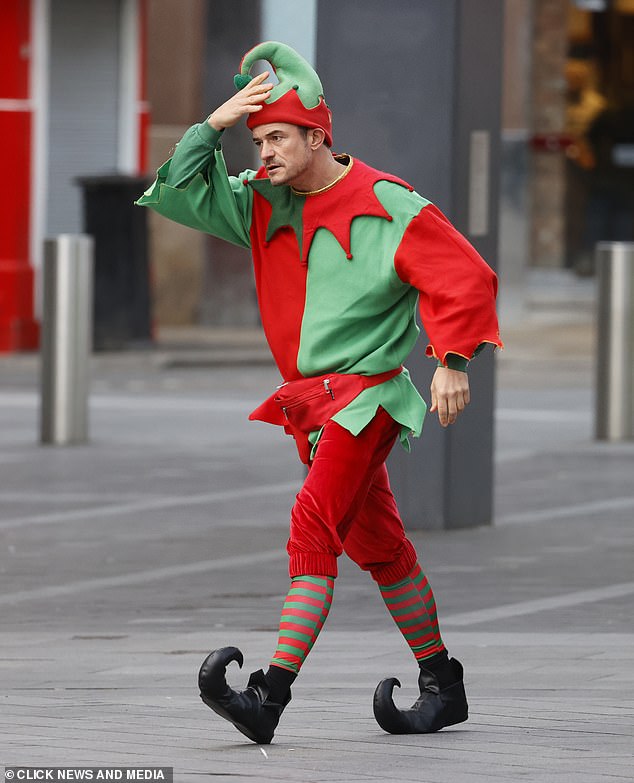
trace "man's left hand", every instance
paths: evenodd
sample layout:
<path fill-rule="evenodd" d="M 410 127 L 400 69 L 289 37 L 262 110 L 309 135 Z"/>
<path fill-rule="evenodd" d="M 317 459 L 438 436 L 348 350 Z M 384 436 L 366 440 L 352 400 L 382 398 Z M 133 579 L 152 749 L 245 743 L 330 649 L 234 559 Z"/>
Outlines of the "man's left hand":
<path fill-rule="evenodd" d="M 444 427 L 454 423 L 459 415 L 470 401 L 469 383 L 467 373 L 458 370 L 454 370 L 444 367 L 437 367 L 431 382 L 431 404 L 430 412 L 438 412 L 440 424 Z"/>

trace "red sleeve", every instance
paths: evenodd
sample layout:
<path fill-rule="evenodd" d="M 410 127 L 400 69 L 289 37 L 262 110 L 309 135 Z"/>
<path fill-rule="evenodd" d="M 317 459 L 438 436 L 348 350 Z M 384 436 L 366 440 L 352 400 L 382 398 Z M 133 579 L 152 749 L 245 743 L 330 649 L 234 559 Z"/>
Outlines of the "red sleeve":
<path fill-rule="evenodd" d="M 426 353 L 439 359 L 445 364 L 447 353 L 453 353 L 471 359 L 477 347 L 482 343 L 488 342 L 501 347 L 495 304 L 498 278 L 469 242 L 462 236 L 436 207 L 430 204 L 412 219 L 405 231 L 395 255 L 395 269 L 400 279 L 419 290 L 419 306 L 423 325 L 430 341 Z"/>

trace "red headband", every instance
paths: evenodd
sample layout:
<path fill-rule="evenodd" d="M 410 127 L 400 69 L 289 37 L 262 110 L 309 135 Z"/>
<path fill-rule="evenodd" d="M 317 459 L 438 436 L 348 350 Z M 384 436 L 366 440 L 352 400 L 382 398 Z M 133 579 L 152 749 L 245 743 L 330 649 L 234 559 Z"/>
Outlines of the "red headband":
<path fill-rule="evenodd" d="M 272 103 L 263 103 L 260 111 L 250 114 L 247 119 L 247 126 L 252 129 L 260 125 L 278 122 L 284 122 L 300 126 L 312 128 L 321 128 L 324 132 L 327 146 L 332 146 L 332 117 L 331 113 L 322 96 L 317 106 L 308 110 L 302 103 L 296 91 L 292 89 Z"/>

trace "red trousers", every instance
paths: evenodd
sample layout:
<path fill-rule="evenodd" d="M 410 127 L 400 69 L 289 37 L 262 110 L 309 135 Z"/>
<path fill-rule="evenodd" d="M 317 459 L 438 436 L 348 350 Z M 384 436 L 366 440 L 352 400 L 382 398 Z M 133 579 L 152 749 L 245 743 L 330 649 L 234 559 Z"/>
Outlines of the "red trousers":
<path fill-rule="evenodd" d="M 314 459 L 309 466 L 308 474 L 291 512 L 290 536 L 287 547 L 290 558 L 289 571 L 291 577 L 306 575 L 337 576 L 337 557 L 344 552 L 364 570 L 369 571 L 378 584 L 387 585 L 405 578 L 411 571 L 417 560 L 415 549 L 407 538 L 389 483 L 385 461 L 396 439 L 401 427 L 380 407 L 373 420 L 356 437 L 332 420 L 325 425 Z"/>

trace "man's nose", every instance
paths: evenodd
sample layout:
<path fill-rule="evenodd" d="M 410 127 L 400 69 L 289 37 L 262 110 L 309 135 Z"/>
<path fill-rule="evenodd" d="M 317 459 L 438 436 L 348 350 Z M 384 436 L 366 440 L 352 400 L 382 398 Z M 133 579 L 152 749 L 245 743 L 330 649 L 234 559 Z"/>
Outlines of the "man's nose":
<path fill-rule="evenodd" d="M 260 148 L 260 156 L 262 161 L 265 161 L 272 156 L 272 151 L 271 147 L 266 140 L 261 143 Z"/>

